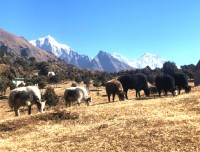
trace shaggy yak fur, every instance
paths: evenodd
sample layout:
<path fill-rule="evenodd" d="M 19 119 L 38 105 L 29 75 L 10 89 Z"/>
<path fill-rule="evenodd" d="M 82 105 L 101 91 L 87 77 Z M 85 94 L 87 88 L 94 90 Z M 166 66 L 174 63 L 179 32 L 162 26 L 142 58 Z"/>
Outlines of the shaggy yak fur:
<path fill-rule="evenodd" d="M 64 93 L 64 99 L 67 107 L 71 107 L 71 106 L 73 102 L 77 102 L 79 106 L 82 100 L 83 101 L 89 106 L 92 101 L 92 100 L 87 91 L 85 87 L 69 87 L 71 88 L 67 88 Z"/>
<path fill-rule="evenodd" d="M 110 97 L 112 93 L 112 97 L 113 97 L 112 99 L 114 103 L 115 94 L 117 94 L 120 101 L 123 101 L 124 99 L 124 93 L 122 85 L 118 80 L 114 79 L 109 81 L 106 83 L 106 92 L 108 96 L 108 100 L 110 103 Z"/>
<path fill-rule="evenodd" d="M 123 87 L 123 89 L 125 93 L 126 99 L 128 99 L 127 93 L 128 91 L 128 89 L 135 89 L 136 91 L 136 97 L 140 97 L 138 98 L 142 97 L 140 95 L 140 91 L 143 90 L 144 90 L 146 96 L 149 96 L 150 95 L 150 91 L 148 85 L 146 76 L 143 74 L 133 74 L 135 75 L 130 75 L 132 76 L 128 75 L 119 77 L 118 79 L 121 83 Z"/>
<path fill-rule="evenodd" d="M 185 92 L 188 93 L 191 91 L 191 86 L 188 85 L 188 78 L 186 74 L 180 73 L 176 73 L 171 75 L 174 77 L 175 82 L 175 86 L 178 87 L 178 91 L 179 95 L 182 88 L 185 89 Z"/>
<path fill-rule="evenodd" d="M 31 114 L 31 109 L 32 105 L 36 104 L 38 109 L 38 111 L 43 112 L 44 106 L 45 106 L 45 102 L 42 102 L 41 99 L 41 95 L 40 91 L 37 87 L 33 86 L 26 86 L 28 87 L 23 87 L 17 88 L 11 91 L 10 93 L 8 102 L 11 109 L 14 109 L 15 115 L 15 116 L 19 116 L 20 115 L 19 110 L 19 108 L 23 106 L 27 106 L 28 108 L 28 114 Z"/>
<path fill-rule="evenodd" d="M 155 80 L 155 84 L 158 91 L 160 98 L 161 96 L 161 91 L 164 90 L 165 94 L 166 96 L 167 94 L 167 92 L 170 91 L 174 97 L 176 95 L 176 91 L 175 82 L 173 77 L 169 75 L 164 75 L 162 76 L 157 76 Z"/>

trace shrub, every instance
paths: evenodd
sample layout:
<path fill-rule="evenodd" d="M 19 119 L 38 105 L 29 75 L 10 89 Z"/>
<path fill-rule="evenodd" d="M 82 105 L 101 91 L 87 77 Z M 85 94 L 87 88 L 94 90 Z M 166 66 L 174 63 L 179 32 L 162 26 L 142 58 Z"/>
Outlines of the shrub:
<path fill-rule="evenodd" d="M 11 81 L 9 85 L 11 91 L 12 90 L 16 88 L 16 84 L 15 84 Z"/>
<path fill-rule="evenodd" d="M 46 104 L 50 106 L 51 107 L 52 106 L 56 106 L 58 104 L 59 100 L 59 98 L 56 94 L 53 88 L 49 87 L 48 86 L 47 91 L 46 89 L 44 96 L 43 94 L 43 99 L 46 100 Z"/>
<path fill-rule="evenodd" d="M 77 87 L 78 85 L 74 80 L 71 85 L 71 87 Z"/>
<path fill-rule="evenodd" d="M 19 87 L 23 87 L 26 86 L 22 83 L 21 83 L 17 86 Z"/>

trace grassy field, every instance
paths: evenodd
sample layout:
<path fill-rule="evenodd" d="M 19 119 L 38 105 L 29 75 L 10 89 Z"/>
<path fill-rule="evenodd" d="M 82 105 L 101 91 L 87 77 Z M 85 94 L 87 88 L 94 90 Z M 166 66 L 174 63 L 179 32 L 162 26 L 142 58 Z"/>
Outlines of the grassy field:
<path fill-rule="evenodd" d="M 108 103 L 104 87 L 98 89 L 99 95 L 97 95 L 97 90 L 92 87 L 90 93 L 93 99 L 93 106 L 86 106 L 83 102 L 80 107 L 76 106 L 67 109 L 61 99 L 59 106 L 52 108 L 48 108 L 43 114 L 37 113 L 36 107 L 33 107 L 33 114 L 28 117 L 26 108 L 21 108 L 21 117 L 14 117 L 14 112 L 9 109 L 6 98 L 0 100 L 0 151 L 85 151 L 140 151 L 144 152 L 159 151 L 200 151 L 200 87 L 193 87 L 191 94 L 185 94 L 183 90 L 180 95 L 174 98 L 170 95 L 159 98 L 157 95 L 152 95 L 148 98 L 144 97 L 140 99 L 135 99 L 135 92 L 131 90 L 128 94 L 130 99 L 120 102 L 117 97 L 115 102 Z M 55 89 L 57 94 L 62 97 L 64 91 L 71 83 L 66 84 L 61 84 Z"/>

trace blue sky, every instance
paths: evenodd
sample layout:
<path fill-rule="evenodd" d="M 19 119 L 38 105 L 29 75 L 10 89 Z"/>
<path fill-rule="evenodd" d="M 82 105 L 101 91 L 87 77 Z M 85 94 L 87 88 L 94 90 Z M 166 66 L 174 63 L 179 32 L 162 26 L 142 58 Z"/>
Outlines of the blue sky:
<path fill-rule="evenodd" d="M 58 42 L 69 45 L 73 49 L 81 54 L 86 54 L 93 58 L 101 50 L 111 53 L 116 52 L 129 59 L 136 59 L 143 55 L 146 52 L 157 54 L 166 59 L 174 62 L 178 65 L 191 64 L 196 64 L 200 58 L 200 0 L 1 0 L 0 19 L 0 28 L 20 36 L 22 36 L 29 40 L 35 39 L 49 35 L 55 38 Z"/>

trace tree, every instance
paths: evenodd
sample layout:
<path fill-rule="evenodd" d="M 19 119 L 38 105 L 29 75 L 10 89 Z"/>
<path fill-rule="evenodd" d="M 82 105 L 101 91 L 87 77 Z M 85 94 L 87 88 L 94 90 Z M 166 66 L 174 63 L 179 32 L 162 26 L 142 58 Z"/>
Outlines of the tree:
<path fill-rule="evenodd" d="M 86 87 L 89 92 L 90 84 L 90 78 L 89 77 L 85 77 L 84 81 L 83 81 L 86 86 Z"/>
<path fill-rule="evenodd" d="M 193 71 L 195 67 L 195 65 L 193 64 L 189 64 L 191 65 L 185 65 L 181 66 L 181 71 L 187 75 L 190 79 L 193 79 L 194 77 L 193 73 L 194 75 Z"/>
<path fill-rule="evenodd" d="M 32 78 L 32 80 L 31 80 L 33 84 L 38 84 L 39 82 L 39 76 L 38 75 L 34 75 Z"/>
<path fill-rule="evenodd" d="M 16 88 L 16 84 L 14 84 L 11 80 L 9 84 L 10 90 L 12 90 Z"/>
<path fill-rule="evenodd" d="M 39 64 L 38 67 L 40 70 L 38 74 L 41 75 L 47 76 L 49 71 L 49 65 L 46 63 L 43 62 Z"/>
<path fill-rule="evenodd" d="M 26 86 L 22 83 L 21 83 L 17 86 L 19 87 L 23 87 Z"/>
<path fill-rule="evenodd" d="M 38 83 L 39 89 L 44 89 L 47 84 L 45 81 L 41 81 Z"/>
<path fill-rule="evenodd" d="M 58 104 L 59 100 L 59 98 L 56 94 L 53 88 L 49 87 L 48 86 L 47 91 L 46 89 L 44 96 L 43 94 L 43 99 L 46 100 L 46 104 L 50 106 L 51 107 L 52 106 L 56 106 Z"/>
<path fill-rule="evenodd" d="M 24 85 L 27 86 L 33 86 L 33 83 L 29 81 Z"/>
<path fill-rule="evenodd" d="M 163 73 L 166 74 L 170 74 L 168 75 L 173 74 L 179 71 L 178 70 L 178 69 L 175 63 L 173 62 L 168 61 L 164 63 L 163 66 Z"/>
<path fill-rule="evenodd" d="M 93 84 L 94 88 L 95 86 L 96 88 L 101 86 L 102 84 L 100 81 L 96 80 L 95 80 Z"/>
<path fill-rule="evenodd" d="M 72 81 L 71 87 L 77 87 L 79 85 L 74 81 Z"/>
<path fill-rule="evenodd" d="M 152 73 L 148 75 L 147 79 L 149 83 L 154 84 L 155 84 L 155 79 L 158 74 L 154 72 L 152 72 Z"/>
<path fill-rule="evenodd" d="M 76 76 L 78 77 L 75 77 L 75 80 L 78 84 L 82 82 L 82 78 L 80 76 Z"/>
<path fill-rule="evenodd" d="M 152 71 L 150 67 L 148 66 L 146 66 L 143 70 L 143 72 L 141 72 L 147 76 L 150 75 L 151 71 Z"/>
<path fill-rule="evenodd" d="M 60 81 L 60 79 L 58 75 L 57 74 L 53 76 L 49 76 L 49 82 L 52 83 L 59 83 Z"/>

